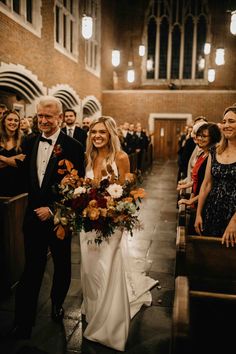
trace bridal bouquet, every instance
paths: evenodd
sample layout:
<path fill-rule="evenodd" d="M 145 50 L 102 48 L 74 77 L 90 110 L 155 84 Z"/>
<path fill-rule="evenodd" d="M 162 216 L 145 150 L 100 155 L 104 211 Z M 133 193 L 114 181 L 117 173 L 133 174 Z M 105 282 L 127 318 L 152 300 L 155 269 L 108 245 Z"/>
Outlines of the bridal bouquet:
<path fill-rule="evenodd" d="M 63 179 L 57 187 L 60 198 L 57 203 L 56 201 L 54 218 L 55 230 L 58 238 L 64 239 L 68 231 L 79 231 L 84 230 L 85 232 L 94 231 L 96 232 L 95 242 L 99 244 L 105 239 L 111 236 L 116 229 L 125 230 L 133 234 L 133 229 L 141 227 L 137 214 L 141 200 L 145 195 L 144 189 L 136 187 L 136 177 L 132 174 L 127 174 L 125 183 L 121 184 L 115 176 L 111 167 L 107 166 L 108 176 L 106 171 L 102 171 L 103 178 L 100 182 L 95 179 L 83 178 L 79 177 L 71 162 L 67 160 L 60 160 L 58 173 L 64 175 Z"/>

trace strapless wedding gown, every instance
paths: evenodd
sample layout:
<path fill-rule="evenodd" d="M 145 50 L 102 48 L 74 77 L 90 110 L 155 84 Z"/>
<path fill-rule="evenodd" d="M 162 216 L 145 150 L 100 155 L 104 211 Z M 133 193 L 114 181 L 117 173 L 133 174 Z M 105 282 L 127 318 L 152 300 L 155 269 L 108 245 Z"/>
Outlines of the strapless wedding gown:
<path fill-rule="evenodd" d="M 149 290 L 159 282 L 145 275 L 145 271 L 139 267 L 139 260 L 132 257 L 129 251 L 130 243 L 136 240 L 131 240 L 127 233 L 117 230 L 107 241 L 103 241 L 98 247 L 94 242 L 87 242 L 95 238 L 95 232 L 80 233 L 81 257 L 81 280 L 83 295 L 82 312 L 86 317 L 87 326 L 83 334 L 85 338 L 102 344 L 117 350 L 124 351 L 129 331 L 130 320 L 140 309 L 142 305 L 150 306 L 152 301 L 151 294 Z M 93 172 L 87 171 L 86 176 L 92 178 Z M 112 166 L 114 171 L 116 166 Z"/>

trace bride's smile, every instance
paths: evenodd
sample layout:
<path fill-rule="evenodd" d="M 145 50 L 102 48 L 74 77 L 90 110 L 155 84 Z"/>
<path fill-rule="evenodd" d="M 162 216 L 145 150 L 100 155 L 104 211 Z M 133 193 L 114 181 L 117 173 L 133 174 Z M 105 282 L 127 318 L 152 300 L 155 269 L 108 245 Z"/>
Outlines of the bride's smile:
<path fill-rule="evenodd" d="M 109 133 L 104 124 L 102 123 L 98 123 L 92 128 L 91 133 L 91 139 L 95 147 L 99 148 L 103 147 L 107 145 L 109 141 Z"/>

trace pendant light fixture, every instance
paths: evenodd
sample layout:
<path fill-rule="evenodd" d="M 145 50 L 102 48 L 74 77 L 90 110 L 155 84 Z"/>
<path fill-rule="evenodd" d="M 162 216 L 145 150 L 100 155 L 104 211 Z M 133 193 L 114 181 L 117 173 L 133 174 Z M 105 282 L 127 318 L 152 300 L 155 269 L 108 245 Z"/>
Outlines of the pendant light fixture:
<path fill-rule="evenodd" d="M 208 70 L 208 80 L 210 83 L 215 81 L 215 69 L 211 69 L 213 68 L 209 69 Z"/>
<path fill-rule="evenodd" d="M 231 19 L 230 28 L 230 32 L 234 35 L 236 35 L 236 10 L 234 11 L 232 11 L 231 14 Z"/>
<path fill-rule="evenodd" d="M 82 20 L 82 34 L 83 38 L 87 40 L 91 38 L 93 34 L 93 20 L 91 16 L 83 15 Z"/>
<path fill-rule="evenodd" d="M 128 62 L 127 78 L 127 80 L 129 83 L 133 83 L 135 80 L 135 71 L 133 67 L 133 62 L 129 61 L 131 62 Z"/>
<path fill-rule="evenodd" d="M 114 50 L 112 50 L 112 64 L 114 67 L 118 67 L 120 64 L 120 51 L 116 49 Z"/>

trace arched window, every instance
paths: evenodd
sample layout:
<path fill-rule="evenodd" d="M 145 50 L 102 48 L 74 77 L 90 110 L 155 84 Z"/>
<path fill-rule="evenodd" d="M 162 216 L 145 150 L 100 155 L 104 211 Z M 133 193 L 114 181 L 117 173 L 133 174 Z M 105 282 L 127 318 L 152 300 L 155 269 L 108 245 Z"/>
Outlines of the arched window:
<path fill-rule="evenodd" d="M 143 58 L 147 63 L 142 67 L 146 68 L 143 78 L 144 83 L 170 83 L 190 85 L 197 84 L 207 84 L 207 64 L 204 52 L 204 45 L 209 39 L 209 15 L 208 11 L 207 0 L 177 0 L 173 1 L 167 0 L 150 0 L 147 12 L 144 38 L 146 38 L 147 56 Z"/>

